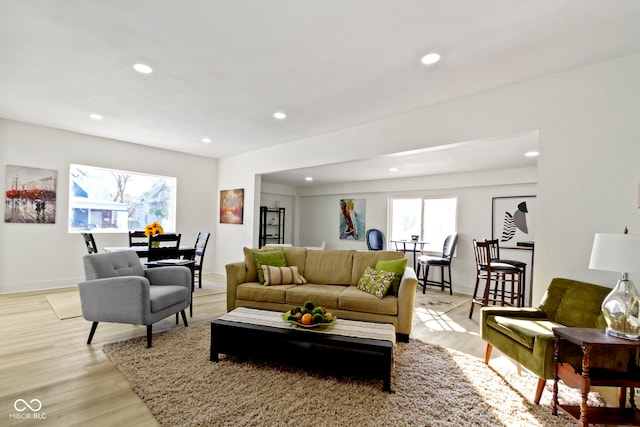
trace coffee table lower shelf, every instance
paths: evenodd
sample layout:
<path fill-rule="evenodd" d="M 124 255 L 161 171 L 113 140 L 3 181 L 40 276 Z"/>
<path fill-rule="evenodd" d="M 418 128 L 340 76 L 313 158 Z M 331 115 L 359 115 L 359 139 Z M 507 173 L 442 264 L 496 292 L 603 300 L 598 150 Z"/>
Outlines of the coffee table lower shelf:
<path fill-rule="evenodd" d="M 297 366 L 310 366 L 349 375 L 361 375 L 382 379 L 384 391 L 391 392 L 391 380 L 394 342 L 388 340 L 365 338 L 317 332 L 295 327 L 276 327 L 218 319 L 211 322 L 210 361 L 218 362 L 220 353 L 239 356 L 254 357 L 285 362 Z"/>

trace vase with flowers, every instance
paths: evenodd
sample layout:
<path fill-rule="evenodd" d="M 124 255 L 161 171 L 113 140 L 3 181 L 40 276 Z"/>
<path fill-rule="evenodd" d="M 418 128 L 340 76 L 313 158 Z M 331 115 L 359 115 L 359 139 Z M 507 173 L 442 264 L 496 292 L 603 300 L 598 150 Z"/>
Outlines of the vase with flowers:
<path fill-rule="evenodd" d="M 154 236 L 158 234 L 162 234 L 164 231 L 162 226 L 157 221 L 154 221 L 154 222 L 146 225 L 145 228 L 144 233 L 145 231 L 145 236 L 149 237 L 150 236 Z M 159 242 L 152 242 L 152 247 L 159 247 Z"/>

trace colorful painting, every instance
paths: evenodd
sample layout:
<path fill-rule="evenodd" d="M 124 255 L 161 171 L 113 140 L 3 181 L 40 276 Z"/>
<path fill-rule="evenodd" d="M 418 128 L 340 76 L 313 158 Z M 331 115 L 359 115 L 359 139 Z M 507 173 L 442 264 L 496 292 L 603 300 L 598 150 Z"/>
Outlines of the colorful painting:
<path fill-rule="evenodd" d="M 233 190 L 224 190 L 220 191 L 220 223 L 229 224 L 243 224 L 244 196 L 244 189 L 237 189 Z"/>
<path fill-rule="evenodd" d="M 5 190 L 5 223 L 38 223 L 55 224 L 56 202 L 57 172 L 58 171 L 20 166 L 6 165 Z"/>
<path fill-rule="evenodd" d="M 499 239 L 500 247 L 511 248 L 517 248 L 517 242 L 533 242 L 535 234 L 535 226 L 536 196 L 516 196 L 512 197 L 493 197 L 492 215 L 493 219 L 492 230 L 492 235 L 494 239 Z"/>
<path fill-rule="evenodd" d="M 340 229 L 339 238 L 345 240 L 365 240 L 365 217 L 366 199 L 340 199 Z"/>

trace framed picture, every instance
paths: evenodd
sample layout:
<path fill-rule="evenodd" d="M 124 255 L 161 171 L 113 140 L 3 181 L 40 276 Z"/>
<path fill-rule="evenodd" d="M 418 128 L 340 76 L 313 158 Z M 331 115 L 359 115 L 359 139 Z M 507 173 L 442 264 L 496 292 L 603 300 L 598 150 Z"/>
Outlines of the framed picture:
<path fill-rule="evenodd" d="M 40 223 L 55 224 L 56 203 L 57 171 L 30 167 L 7 165 L 5 183 L 5 223 Z"/>
<path fill-rule="evenodd" d="M 365 219 L 366 199 L 340 199 L 340 225 L 339 238 L 345 240 L 365 240 Z"/>
<path fill-rule="evenodd" d="M 523 249 L 517 246 L 517 242 L 533 242 L 535 238 L 536 196 L 513 196 L 509 197 L 494 197 L 492 200 L 492 235 L 493 239 L 498 239 L 501 247 L 510 248 Z"/>
<path fill-rule="evenodd" d="M 244 196 L 244 189 L 237 189 L 233 190 L 224 190 L 220 191 L 220 223 L 229 224 L 243 224 Z"/>

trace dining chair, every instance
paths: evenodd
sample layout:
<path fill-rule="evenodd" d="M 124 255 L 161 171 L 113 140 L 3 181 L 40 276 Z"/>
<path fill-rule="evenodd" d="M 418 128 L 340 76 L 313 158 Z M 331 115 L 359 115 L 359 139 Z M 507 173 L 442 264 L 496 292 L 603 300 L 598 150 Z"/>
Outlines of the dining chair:
<path fill-rule="evenodd" d="M 384 235 L 381 231 L 377 229 L 372 228 L 367 230 L 365 234 L 367 246 L 370 251 L 379 251 L 384 250 Z"/>
<path fill-rule="evenodd" d="M 144 231 L 129 231 L 129 247 L 140 246 L 147 246 L 148 244 L 148 238 Z"/>
<path fill-rule="evenodd" d="M 204 256 L 207 244 L 210 236 L 210 232 L 199 232 L 196 239 L 195 248 L 195 255 L 194 259 L 195 263 L 193 269 L 194 267 L 194 275 L 197 275 L 198 281 L 198 287 L 202 289 L 202 271 Z"/>
<path fill-rule="evenodd" d="M 170 233 L 148 236 L 148 262 L 170 259 L 179 259 L 179 247 L 181 238 L 181 234 Z"/>
<path fill-rule="evenodd" d="M 447 287 L 451 296 L 452 294 L 451 263 L 453 255 L 457 246 L 458 234 L 454 233 L 446 237 L 444 242 L 441 256 L 434 256 L 422 255 L 417 258 L 417 268 L 416 272 L 418 279 L 418 284 L 422 286 L 424 295 L 427 286 L 439 286 L 443 292 Z M 440 267 L 441 271 L 440 277 L 440 281 L 428 280 L 429 270 L 431 266 Z M 445 275 L 445 268 L 448 273 L 448 281 Z M 420 273 L 424 268 L 424 273 L 420 279 Z"/>
<path fill-rule="evenodd" d="M 492 250 L 493 242 L 486 240 L 477 242 L 474 238 L 473 243 L 476 262 L 476 281 L 472 298 L 469 318 L 472 318 L 475 305 L 486 306 L 493 304 L 499 303 L 503 306 L 507 305 L 521 307 L 521 302 L 523 275 L 522 269 L 515 266 L 492 258 Z M 484 289 L 480 297 L 478 293 L 481 282 L 484 282 Z"/>
<path fill-rule="evenodd" d="M 89 254 L 93 254 L 98 252 L 98 250 L 92 233 L 81 233 L 83 237 Z"/>

